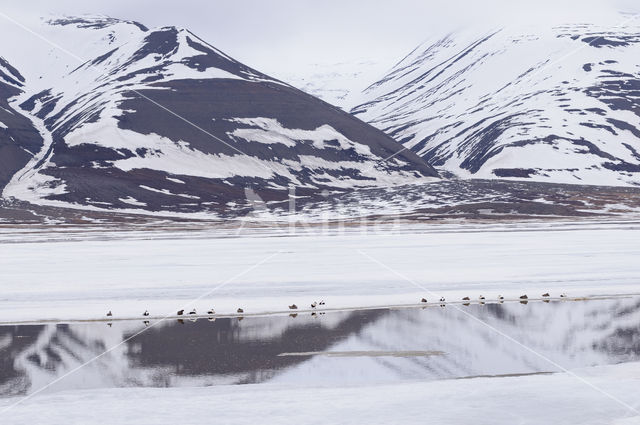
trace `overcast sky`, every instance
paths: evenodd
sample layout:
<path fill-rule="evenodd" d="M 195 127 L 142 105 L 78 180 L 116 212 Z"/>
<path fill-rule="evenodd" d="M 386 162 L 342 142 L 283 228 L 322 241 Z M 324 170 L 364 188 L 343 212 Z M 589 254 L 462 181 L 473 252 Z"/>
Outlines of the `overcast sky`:
<path fill-rule="evenodd" d="M 327 63 L 366 59 L 378 61 L 394 61 L 399 59 L 419 43 L 430 36 L 480 22 L 488 22 L 516 24 L 523 21 L 540 20 L 557 22 L 590 20 L 614 10 L 640 11 L 640 1 L 636 0 L 407 0 L 374 1 L 370 0 L 113 0 L 0 0 L 0 11 L 17 19 L 28 14 L 36 15 L 62 14 L 73 15 L 91 13 L 137 20 L 150 27 L 172 25 L 188 28 L 223 51 L 257 69 L 269 72 L 314 62 Z"/>

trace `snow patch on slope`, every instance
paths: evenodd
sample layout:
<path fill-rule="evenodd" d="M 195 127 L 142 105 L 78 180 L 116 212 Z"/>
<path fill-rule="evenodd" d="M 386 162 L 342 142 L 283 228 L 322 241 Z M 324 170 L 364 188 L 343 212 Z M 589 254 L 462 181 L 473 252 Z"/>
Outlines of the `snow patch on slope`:
<path fill-rule="evenodd" d="M 328 125 L 324 125 L 318 128 L 313 130 L 291 129 L 283 127 L 277 120 L 270 118 L 239 118 L 232 121 L 252 126 L 254 128 L 241 128 L 233 131 L 230 135 L 249 141 L 259 142 L 268 144 L 275 143 L 280 143 L 290 147 L 294 146 L 302 141 L 310 141 L 316 149 L 354 149 L 358 154 L 370 157 L 373 157 L 369 147 L 361 144 L 353 142 Z"/>

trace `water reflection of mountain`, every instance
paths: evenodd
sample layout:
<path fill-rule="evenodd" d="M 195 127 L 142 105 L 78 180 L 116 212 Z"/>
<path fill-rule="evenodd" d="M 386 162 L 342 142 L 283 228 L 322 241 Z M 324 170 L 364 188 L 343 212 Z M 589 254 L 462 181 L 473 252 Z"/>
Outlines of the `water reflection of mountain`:
<path fill-rule="evenodd" d="M 640 360 L 640 300 L 635 298 L 602 301 L 498 304 L 449 307 L 443 309 L 397 310 L 370 323 L 361 330 L 331 347 L 333 351 L 367 350 L 373 351 L 406 350 L 441 351 L 446 355 L 428 357 L 336 359 L 318 356 L 296 368 L 288 369 L 274 379 L 278 382 L 302 383 L 312 377 L 316 383 L 330 384 L 339 376 L 342 381 L 351 383 L 386 382 L 407 379 L 445 379 L 486 375 L 501 375 L 560 371 L 549 360 L 569 369 Z"/>
<path fill-rule="evenodd" d="M 45 326 L 6 326 L 0 328 L 0 388 L 1 394 L 11 395 L 16 394 L 22 394 L 26 392 L 29 386 L 29 382 L 23 371 L 16 365 L 16 358 L 30 346 L 33 344 L 34 340 L 43 330 Z"/>
<path fill-rule="evenodd" d="M 630 361 L 637 360 L 640 356 L 640 300 L 636 299 L 635 301 L 622 307 L 615 312 L 617 325 L 614 329 L 608 328 L 611 332 L 610 338 L 600 340 L 594 343 L 594 349 L 609 353 L 616 356 L 622 361 Z"/>
<path fill-rule="evenodd" d="M 269 378 L 278 370 L 290 367 L 307 359 L 303 357 L 281 357 L 277 355 L 286 352 L 299 352 L 322 351 L 331 345 L 359 332 L 362 327 L 386 314 L 383 310 L 364 312 L 355 312 L 345 315 L 344 319 L 329 327 L 325 326 L 322 320 L 310 318 L 308 314 L 295 320 L 291 318 L 280 318 L 246 319 L 242 323 L 236 319 L 223 318 L 212 322 L 201 320 L 195 322 L 175 323 L 165 326 L 153 328 L 130 341 L 130 356 L 132 367 L 139 368 L 163 368 L 175 375 L 221 375 L 238 376 L 238 383 L 254 383 L 263 381 Z M 270 331 L 271 327 L 269 322 L 274 320 L 287 321 L 290 325 L 280 329 L 275 333 Z M 244 331 L 244 323 L 250 326 L 258 320 L 264 321 L 263 333 L 254 329 Z"/>
<path fill-rule="evenodd" d="M 441 379 L 472 376 L 556 371 L 548 362 L 498 334 L 496 329 L 566 368 L 640 360 L 640 298 L 629 298 L 603 301 L 514 304 L 494 304 L 439 308 L 364 311 L 349 313 L 328 313 L 314 318 L 308 315 L 236 319 L 201 320 L 181 323 L 170 321 L 154 326 L 53 386 L 50 390 L 128 386 L 192 386 L 262 382 L 266 380 L 291 383 L 341 384 L 412 379 Z M 26 394 L 52 381 L 139 331 L 144 325 L 140 322 L 115 322 L 111 328 L 103 323 L 63 325 L 13 326 L 0 327 L 0 395 Z M 277 356 L 283 352 L 362 351 L 414 351 L 443 351 L 444 355 L 424 357 L 375 357 Z"/>
<path fill-rule="evenodd" d="M 220 383 L 260 382 L 271 377 L 280 368 L 287 368 L 306 359 L 300 358 L 276 357 L 284 351 L 306 347 L 310 350 L 321 351 L 331 344 L 357 332 L 368 322 L 387 313 L 383 311 L 342 313 L 312 317 L 308 314 L 293 318 L 287 317 L 245 318 L 242 322 L 235 319 L 219 319 L 212 322 L 205 320 L 177 322 L 169 321 L 154 326 L 112 351 L 57 383 L 50 390 L 128 386 L 155 386 L 210 385 Z M 52 381 L 138 332 L 144 325 L 139 322 L 115 322 L 110 327 L 103 323 L 64 325 L 20 326 L 0 327 L 0 395 L 13 395 L 26 394 Z"/>

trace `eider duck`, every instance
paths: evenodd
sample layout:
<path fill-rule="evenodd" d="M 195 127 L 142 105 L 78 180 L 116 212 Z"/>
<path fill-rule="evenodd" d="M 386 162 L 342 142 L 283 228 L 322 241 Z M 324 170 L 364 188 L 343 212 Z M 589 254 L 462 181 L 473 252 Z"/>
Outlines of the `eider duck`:
<path fill-rule="evenodd" d="M 145 312 L 144 311 L 143 316 L 149 316 L 149 313 L 146 309 Z"/>
<path fill-rule="evenodd" d="M 519 297 L 521 300 L 525 300 L 529 298 L 528 297 L 526 294 Z"/>
<path fill-rule="evenodd" d="M 105 315 L 108 317 L 112 317 L 112 312 L 111 311 L 107 311 L 109 312 Z"/>
<path fill-rule="evenodd" d="M 425 298 L 422 298 L 421 301 L 422 303 L 426 303 L 429 301 Z"/>
<path fill-rule="evenodd" d="M 550 297 L 550 294 L 548 293 L 546 293 L 541 296 L 543 297 Z"/>
<path fill-rule="evenodd" d="M 208 311 L 207 312 L 208 315 L 213 315 L 215 314 L 215 310 L 213 308 Z"/>
<path fill-rule="evenodd" d="M 294 310 L 298 308 L 296 304 L 291 304 L 293 305 L 289 305 L 289 309 Z"/>
<path fill-rule="evenodd" d="M 461 299 L 464 301 L 469 301 L 470 299 L 471 298 L 467 296 Z"/>
<path fill-rule="evenodd" d="M 325 306 L 325 302 L 323 300 L 321 301 L 320 301 L 319 305 L 323 306 L 324 304 Z"/>
<path fill-rule="evenodd" d="M 485 300 L 485 297 L 482 295 L 480 295 L 479 298 L 479 300 Z"/>
<path fill-rule="evenodd" d="M 446 301 L 444 297 L 441 297 L 440 300 L 440 302 L 445 302 Z"/>
<path fill-rule="evenodd" d="M 316 308 L 317 306 L 317 302 L 314 301 L 311 305 L 311 308 Z"/>
<path fill-rule="evenodd" d="M 177 313 L 178 316 L 180 316 L 184 314 L 184 310 L 179 310 Z"/>
<path fill-rule="evenodd" d="M 561 298 L 565 298 L 568 296 L 564 293 L 560 295 Z"/>
<path fill-rule="evenodd" d="M 189 312 L 190 315 L 194 315 L 197 314 L 196 311 L 195 307 L 194 309 L 191 309 L 193 310 Z"/>
<path fill-rule="evenodd" d="M 244 313 L 244 310 L 242 308 L 238 308 L 237 311 L 237 313 Z"/>

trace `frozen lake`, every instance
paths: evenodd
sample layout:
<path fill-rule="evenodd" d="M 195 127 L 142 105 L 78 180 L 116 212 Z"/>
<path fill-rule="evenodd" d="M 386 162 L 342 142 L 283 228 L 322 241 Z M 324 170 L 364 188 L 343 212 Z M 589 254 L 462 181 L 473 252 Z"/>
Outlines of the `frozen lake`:
<path fill-rule="evenodd" d="M 241 307 L 249 314 L 282 312 L 292 303 L 307 307 L 314 301 L 325 300 L 327 308 L 385 307 L 419 303 L 421 298 L 459 300 L 465 296 L 485 295 L 488 300 L 496 300 L 499 295 L 516 299 L 523 293 L 536 298 L 549 291 L 554 296 L 565 293 L 572 297 L 630 294 L 638 294 L 640 224 L 619 222 L 552 225 L 548 223 L 501 226 L 402 226 L 394 230 L 376 232 L 356 231 L 336 234 L 319 232 L 299 235 L 249 233 L 240 237 L 227 237 L 215 232 L 126 232 L 114 236 L 102 233 L 66 238 L 52 233 L 33 236 L 18 234 L 0 236 L 0 323 L 102 319 L 110 309 L 116 319 L 136 319 L 147 309 L 152 316 L 163 317 L 182 309 L 196 308 L 201 313 L 213 307 L 219 313 L 229 314 Z"/>
<path fill-rule="evenodd" d="M 559 372 L 559 367 L 571 369 L 640 361 L 640 296 L 600 300 L 515 303 L 418 308 L 372 310 L 258 317 L 155 321 L 128 321 L 7 326 L 0 326 L 0 392 L 4 397 L 30 394 L 48 385 L 44 392 L 125 387 L 195 387 L 223 385 L 276 383 L 291 386 L 324 386 L 329 387 L 443 380 L 459 378 L 511 376 Z M 113 347 L 112 351 L 67 376 L 68 372 Z"/>

